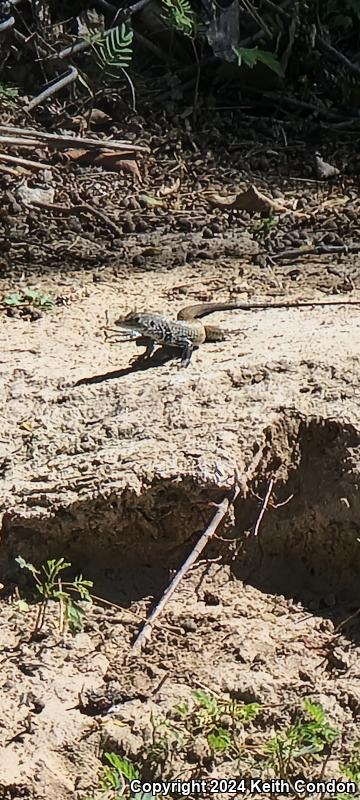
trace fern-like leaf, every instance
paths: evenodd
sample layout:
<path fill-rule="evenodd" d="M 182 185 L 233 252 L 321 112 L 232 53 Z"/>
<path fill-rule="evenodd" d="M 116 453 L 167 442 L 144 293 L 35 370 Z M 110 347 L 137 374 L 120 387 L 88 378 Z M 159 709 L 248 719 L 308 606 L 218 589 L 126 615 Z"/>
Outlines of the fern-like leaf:
<path fill-rule="evenodd" d="M 173 27 L 180 32 L 188 36 L 193 37 L 196 31 L 196 22 L 194 14 L 188 0 L 162 0 L 163 5 L 166 7 L 167 14 Z"/>
<path fill-rule="evenodd" d="M 124 23 L 123 25 L 110 29 L 96 45 L 98 54 L 103 66 L 118 69 L 125 69 L 130 65 L 132 58 L 132 47 L 133 31 L 128 28 Z"/>
<path fill-rule="evenodd" d="M 252 48 L 236 47 L 232 47 L 238 59 L 238 66 L 244 64 L 251 69 L 259 62 L 263 63 L 279 76 L 283 77 L 283 71 L 281 65 L 274 55 L 267 51 L 261 50 L 256 47 Z"/>

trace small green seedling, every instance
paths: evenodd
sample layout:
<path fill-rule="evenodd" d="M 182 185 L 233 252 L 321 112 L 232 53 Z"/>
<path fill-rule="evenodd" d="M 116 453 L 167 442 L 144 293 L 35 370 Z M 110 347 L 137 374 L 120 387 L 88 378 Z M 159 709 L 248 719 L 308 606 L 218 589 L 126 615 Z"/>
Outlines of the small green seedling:
<path fill-rule="evenodd" d="M 270 232 L 272 228 L 276 227 L 279 223 L 279 218 L 271 215 L 262 219 L 254 223 L 254 230 L 258 232 L 262 232 L 266 234 Z"/>
<path fill-rule="evenodd" d="M 83 620 L 85 612 L 78 602 L 70 594 L 75 593 L 83 600 L 91 602 L 91 596 L 88 590 L 93 587 L 93 582 L 86 580 L 80 575 L 72 581 L 63 581 L 60 574 L 71 566 L 71 562 L 66 562 L 63 558 L 49 560 L 38 569 L 32 564 L 26 561 L 19 555 L 15 560 L 21 568 L 29 571 L 34 579 L 37 591 L 41 595 L 42 599 L 37 615 L 34 628 L 34 634 L 38 633 L 44 624 L 46 613 L 50 600 L 59 602 L 59 629 L 62 634 L 67 628 L 74 633 L 83 630 Z"/>
<path fill-rule="evenodd" d="M 304 761 L 320 762 L 320 754 L 338 738 L 339 732 L 330 726 L 326 719 L 326 715 L 321 705 L 317 704 L 306 698 L 303 703 L 304 713 L 300 714 L 293 724 L 287 729 L 276 734 L 266 745 L 265 750 L 269 755 L 269 765 L 284 779 L 291 778 L 296 764 L 302 763 Z"/>
<path fill-rule="evenodd" d="M 141 776 L 139 771 L 129 759 L 112 752 L 105 752 L 103 755 L 108 764 L 104 768 L 99 784 L 99 788 L 95 796 L 87 797 L 85 800 L 155 800 L 154 796 L 150 793 L 146 792 L 141 792 L 134 794 L 129 793 L 129 782 L 133 780 L 141 780 Z"/>
<path fill-rule="evenodd" d="M 55 302 L 51 296 L 43 294 L 40 291 L 31 289 L 20 289 L 19 291 L 10 293 L 4 300 L 4 305 L 11 307 L 22 307 L 26 306 L 48 311 L 54 306 Z"/>

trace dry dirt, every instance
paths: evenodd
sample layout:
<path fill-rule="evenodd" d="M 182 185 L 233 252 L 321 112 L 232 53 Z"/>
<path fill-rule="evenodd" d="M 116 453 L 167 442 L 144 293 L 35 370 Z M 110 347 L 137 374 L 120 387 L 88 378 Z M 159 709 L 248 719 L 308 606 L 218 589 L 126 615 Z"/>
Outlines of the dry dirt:
<path fill-rule="evenodd" d="M 1 319 L 2 427 L 0 456 L 3 516 L 1 561 L 4 587 L 1 615 L 2 657 L 0 711 L 0 799 L 67 800 L 89 796 L 97 784 L 103 750 L 114 750 L 138 761 L 152 734 L 150 713 L 160 714 L 197 688 L 270 707 L 273 726 L 306 696 L 320 702 L 341 734 L 337 753 L 328 763 L 328 774 L 339 776 L 339 763 L 357 738 L 360 715 L 359 616 L 343 626 L 338 636 L 333 631 L 359 607 L 360 463 L 360 307 L 346 305 L 346 299 L 360 299 L 358 257 L 311 259 L 302 267 L 257 264 L 258 241 L 241 218 L 228 234 L 237 247 L 230 252 L 221 231 L 212 237 L 212 252 L 172 261 L 168 270 L 151 250 L 134 271 L 119 257 L 103 271 L 71 272 L 69 259 L 56 274 L 51 261 L 37 276 L 32 253 L 28 270 L 14 259 L 14 270 L 25 270 L 21 283 L 9 280 L 10 260 L 4 272 L 3 293 L 28 284 L 59 298 L 56 307 L 36 321 L 19 314 Z M 133 307 L 174 313 L 189 302 L 230 299 L 246 300 L 344 299 L 343 307 L 224 313 L 209 318 L 229 331 L 228 341 L 200 347 L 186 370 L 175 360 L 137 370 L 130 361 L 139 353 L 134 343 L 114 343 L 105 337 L 106 311 L 110 322 Z M 15 601 L 25 588 L 14 561 L 18 554 L 38 565 L 49 557 L 64 556 L 95 583 L 94 593 L 114 605 L 95 604 L 87 614 L 84 632 L 73 636 L 56 632 L 56 609 L 50 611 L 41 634 L 31 637 L 36 609 L 23 612 Z M 140 656 L 132 654 L 131 644 L 147 613 L 202 532 L 219 502 L 232 486 L 237 469 L 242 491 L 206 555 L 215 562 L 202 560 L 178 588 Z M 156 233 L 165 253 L 188 253 L 190 233 Z M 275 488 L 256 537 L 253 529 L 271 479 Z M 205 765 L 199 752 L 191 760 L 203 775 L 220 773 L 218 764 Z M 118 709 L 111 717 L 105 714 L 114 703 Z"/>

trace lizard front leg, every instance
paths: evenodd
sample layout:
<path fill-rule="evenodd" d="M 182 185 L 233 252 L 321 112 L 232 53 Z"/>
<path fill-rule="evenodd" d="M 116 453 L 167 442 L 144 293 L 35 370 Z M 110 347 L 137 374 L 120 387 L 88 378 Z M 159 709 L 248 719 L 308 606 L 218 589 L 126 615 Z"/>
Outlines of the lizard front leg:
<path fill-rule="evenodd" d="M 155 344 L 153 340 L 150 337 L 142 336 L 136 339 L 136 346 L 145 346 L 146 348 L 144 352 L 139 355 L 136 359 L 137 362 L 141 362 L 146 360 L 150 358 L 154 350 Z"/>
<path fill-rule="evenodd" d="M 185 342 L 182 348 L 181 357 L 181 366 L 183 367 L 187 367 L 190 363 L 192 355 L 194 348 L 194 344 L 190 339 Z"/>

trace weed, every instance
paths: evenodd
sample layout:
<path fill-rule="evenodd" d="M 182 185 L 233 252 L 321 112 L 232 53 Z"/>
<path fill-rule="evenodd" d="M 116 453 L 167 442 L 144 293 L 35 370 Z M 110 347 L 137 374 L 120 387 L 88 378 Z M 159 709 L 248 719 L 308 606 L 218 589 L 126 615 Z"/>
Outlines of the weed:
<path fill-rule="evenodd" d="M 283 78 L 283 70 L 280 63 L 272 53 L 262 50 L 257 47 L 250 48 L 238 47 L 233 46 L 233 50 L 238 60 L 238 65 L 240 68 L 243 64 L 252 70 L 258 63 L 262 63 L 265 65 L 279 76 Z"/>
<path fill-rule="evenodd" d="M 360 741 L 357 741 L 354 746 L 353 750 L 348 760 L 341 764 L 341 771 L 349 780 L 360 786 Z M 353 800 L 354 796 L 347 793 L 336 794 L 335 800 Z"/>
<path fill-rule="evenodd" d="M 0 100 L 2 99 L 9 100 L 13 100 L 19 96 L 19 92 L 18 87 L 7 84 L 7 85 L 0 83 Z"/>
<path fill-rule="evenodd" d="M 135 765 L 125 756 L 112 753 L 103 754 L 108 764 L 105 768 L 99 784 L 100 793 L 87 800 L 145 800 L 144 794 L 131 795 L 129 781 L 146 776 L 146 780 L 172 780 L 182 764 L 181 776 L 185 779 L 191 768 L 191 778 L 199 778 L 201 767 L 188 758 L 195 743 L 206 739 L 209 749 L 210 762 L 220 770 L 231 770 L 231 774 L 241 774 L 245 780 L 255 776 L 267 779 L 275 775 L 291 783 L 296 777 L 303 777 L 308 780 L 323 779 L 331 747 L 340 735 L 329 723 L 325 712 L 321 706 L 309 699 L 305 699 L 292 724 L 276 731 L 272 738 L 268 738 L 269 721 L 266 717 L 266 709 L 256 703 L 244 704 L 234 700 L 219 698 L 205 691 L 194 691 L 191 701 L 181 701 L 160 719 L 152 719 L 153 736 L 151 742 L 144 747 L 141 757 Z M 360 780 L 360 742 L 358 742 L 346 762 L 341 765 L 341 773 L 356 784 Z M 335 800 L 350 800 L 354 795 L 338 794 Z M 250 724 L 252 729 L 248 744 L 244 733 Z M 256 721 L 261 711 L 261 720 Z M 146 800 L 152 800 L 148 794 Z"/>
<path fill-rule="evenodd" d="M 49 295 L 43 294 L 37 290 L 27 289 L 20 289 L 19 291 L 13 292 L 4 299 L 4 305 L 11 307 L 29 307 L 40 308 L 41 310 L 48 311 L 54 306 L 55 302 Z"/>
<path fill-rule="evenodd" d="M 266 234 L 270 232 L 272 228 L 276 227 L 279 223 L 279 218 L 272 216 L 268 216 L 270 217 L 265 217 L 258 221 L 254 223 L 253 227 L 256 232 L 263 232 Z"/>
<path fill-rule="evenodd" d="M 327 721 L 325 713 L 321 706 L 308 699 L 304 699 L 303 704 L 305 714 L 301 713 L 290 727 L 276 734 L 265 746 L 265 752 L 269 753 L 268 767 L 272 768 L 282 779 L 291 779 L 293 773 L 299 764 L 303 765 L 307 762 L 320 761 L 320 756 L 327 746 L 331 745 L 339 735 L 338 731 L 331 727 Z"/>
<path fill-rule="evenodd" d="M 197 21 L 193 11 L 188 0 L 161 0 L 166 9 L 166 14 L 172 27 L 179 32 L 192 38 L 196 36 Z"/>
<path fill-rule="evenodd" d="M 44 624 L 46 613 L 50 600 L 59 602 L 59 629 L 62 634 L 68 628 L 73 633 L 81 631 L 83 627 L 84 610 L 77 601 L 73 599 L 70 593 L 76 593 L 83 600 L 91 602 L 91 597 L 88 590 L 93 586 L 93 582 L 86 580 L 80 575 L 73 580 L 64 582 L 60 576 L 63 571 L 71 567 L 71 562 L 66 562 L 63 558 L 49 560 L 38 569 L 32 564 L 26 561 L 19 555 L 15 560 L 21 568 L 29 571 L 33 577 L 37 592 L 43 597 L 37 613 L 33 634 L 38 633 Z M 21 600 L 21 608 L 24 609 L 24 602 Z"/>

